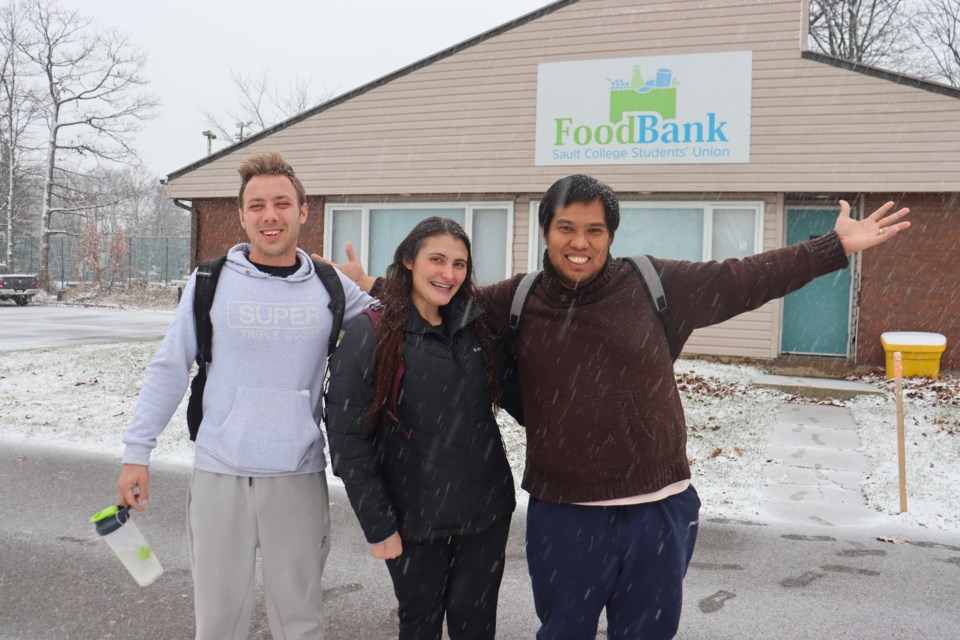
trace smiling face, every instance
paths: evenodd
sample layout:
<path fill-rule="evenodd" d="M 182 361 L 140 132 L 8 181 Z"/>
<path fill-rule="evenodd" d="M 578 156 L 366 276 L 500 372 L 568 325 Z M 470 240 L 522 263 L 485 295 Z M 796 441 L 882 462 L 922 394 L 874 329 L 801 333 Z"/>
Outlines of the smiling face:
<path fill-rule="evenodd" d="M 550 222 L 549 229 L 543 231 L 548 258 L 558 274 L 563 285 L 571 289 L 582 286 L 597 277 L 607 261 L 612 240 L 612 236 L 607 226 L 603 204 L 598 200 L 589 204 L 572 203 L 557 211 Z"/>
<path fill-rule="evenodd" d="M 288 177 L 281 175 L 259 175 L 251 178 L 244 189 L 242 206 L 239 212 L 240 223 L 246 232 L 251 246 L 249 258 L 251 262 L 272 266 L 293 266 L 296 262 L 296 248 L 300 227 L 307 219 L 308 209 L 306 204 L 298 206 L 297 191 Z"/>
<path fill-rule="evenodd" d="M 412 277 L 411 301 L 424 319 L 433 324 L 438 324 L 440 319 L 439 307 L 448 304 L 460 288 L 466 278 L 469 254 L 465 243 L 448 234 L 427 237 L 423 242 L 414 260 L 403 262 L 404 266 L 411 271 Z"/>

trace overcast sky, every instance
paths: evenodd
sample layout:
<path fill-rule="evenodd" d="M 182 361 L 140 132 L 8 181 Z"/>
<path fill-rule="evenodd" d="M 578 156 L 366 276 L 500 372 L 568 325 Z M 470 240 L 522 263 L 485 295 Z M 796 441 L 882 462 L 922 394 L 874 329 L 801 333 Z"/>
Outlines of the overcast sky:
<path fill-rule="evenodd" d="M 231 83 L 230 70 L 270 70 L 282 87 L 298 78 L 310 80 L 313 93 L 330 90 L 339 95 L 464 40 L 551 3 L 547 0 L 224 0 L 164 0 L 156 2 L 136 2 L 129 0 L 60 0 L 65 7 L 77 9 L 103 26 L 117 27 L 149 56 L 145 75 L 152 81 L 148 89 L 162 101 L 155 118 L 147 123 L 136 141 L 145 165 L 159 175 L 166 175 L 205 156 L 207 140 L 201 132 L 208 127 L 202 110 L 225 114 L 235 104 L 235 93 Z"/>

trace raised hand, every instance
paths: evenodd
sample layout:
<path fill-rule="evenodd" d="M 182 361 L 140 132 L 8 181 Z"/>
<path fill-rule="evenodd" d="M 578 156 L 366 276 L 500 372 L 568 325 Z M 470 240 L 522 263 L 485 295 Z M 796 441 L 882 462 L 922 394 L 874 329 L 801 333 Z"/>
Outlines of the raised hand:
<path fill-rule="evenodd" d="M 895 205 L 892 201 L 886 203 L 863 220 L 855 220 L 850 217 L 850 204 L 840 199 L 840 213 L 836 221 L 834 228 L 847 255 L 881 244 L 890 240 L 899 232 L 910 227 L 910 221 L 898 222 L 909 213 L 909 209 L 903 208 L 891 214 L 887 215 Z"/>
<path fill-rule="evenodd" d="M 345 275 L 356 283 L 364 291 L 369 292 L 376 280 L 366 275 L 365 270 L 360 260 L 353 249 L 352 242 L 347 242 L 345 248 L 347 261 L 343 263 L 335 263 L 317 254 L 311 254 L 312 259 L 329 264 L 339 270 Z"/>

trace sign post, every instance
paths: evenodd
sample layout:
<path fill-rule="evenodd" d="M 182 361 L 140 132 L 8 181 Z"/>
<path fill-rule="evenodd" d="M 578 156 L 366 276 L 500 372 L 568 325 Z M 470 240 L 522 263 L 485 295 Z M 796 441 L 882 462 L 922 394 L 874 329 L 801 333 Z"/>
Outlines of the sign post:
<path fill-rule="evenodd" d="M 900 504 L 900 513 L 907 513 L 906 476 L 904 420 L 902 379 L 902 353 L 898 351 L 894 353 L 894 364 L 895 390 L 897 413 L 898 450 L 899 472 Z"/>

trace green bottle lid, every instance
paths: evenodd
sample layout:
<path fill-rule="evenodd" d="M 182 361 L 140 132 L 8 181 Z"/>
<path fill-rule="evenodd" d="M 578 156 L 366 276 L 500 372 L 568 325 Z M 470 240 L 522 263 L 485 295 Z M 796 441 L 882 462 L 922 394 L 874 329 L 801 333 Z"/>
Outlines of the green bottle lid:
<path fill-rule="evenodd" d="M 89 521 L 91 523 L 95 523 L 114 515 L 119 511 L 120 507 L 115 504 L 100 511 L 92 516 Z"/>
<path fill-rule="evenodd" d="M 98 534 L 102 536 L 110 534 L 118 529 L 129 520 L 129 507 L 121 507 L 114 505 L 102 510 L 91 517 L 89 522 L 94 523 Z"/>

